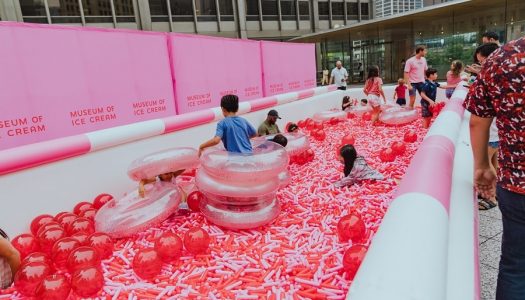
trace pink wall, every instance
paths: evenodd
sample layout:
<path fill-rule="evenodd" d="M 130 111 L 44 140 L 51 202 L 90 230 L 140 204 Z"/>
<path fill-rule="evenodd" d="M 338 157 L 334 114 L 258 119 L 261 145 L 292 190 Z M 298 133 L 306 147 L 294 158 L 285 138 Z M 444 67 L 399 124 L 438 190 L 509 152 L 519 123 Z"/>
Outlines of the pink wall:
<path fill-rule="evenodd" d="M 0 150 L 13 147 L 117 126 L 152 119 L 162 118 L 175 114 L 174 100 L 166 36 L 163 34 L 68 27 L 33 25 L 18 23 L 0 23 L 0 98 L 3 104 L 0 113 Z"/>
<path fill-rule="evenodd" d="M 169 44 L 171 48 L 172 69 L 174 78 L 175 91 L 177 100 L 177 110 L 180 114 L 219 106 L 221 97 L 226 94 L 237 94 L 241 101 L 260 98 L 263 96 L 259 42 L 246 40 L 219 38 L 193 35 L 169 34 Z"/>
<path fill-rule="evenodd" d="M 302 90 L 316 86 L 316 71 L 315 48 L 315 44 L 286 43 L 261 41 L 261 46 L 262 62 L 264 74 L 263 79 L 265 96 L 269 96 L 294 91 Z"/>

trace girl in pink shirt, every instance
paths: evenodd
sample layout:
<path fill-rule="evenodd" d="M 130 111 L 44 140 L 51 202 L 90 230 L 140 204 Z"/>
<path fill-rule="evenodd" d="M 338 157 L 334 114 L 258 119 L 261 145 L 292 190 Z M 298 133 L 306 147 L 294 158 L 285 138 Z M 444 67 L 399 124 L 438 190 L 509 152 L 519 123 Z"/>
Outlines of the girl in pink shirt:
<path fill-rule="evenodd" d="M 12 246 L 8 239 L 8 237 L 2 229 L 0 229 L 0 290 L 4 289 L 9 287 L 13 281 L 15 275 L 20 266 L 20 255 L 18 251 Z"/>
<path fill-rule="evenodd" d="M 382 84 L 383 84 L 382 80 L 379 76 L 379 70 L 378 66 L 371 66 L 368 71 L 368 77 L 365 83 L 364 92 L 367 97 L 369 105 L 373 108 L 371 118 L 373 126 L 377 122 L 381 110 L 380 107 L 380 96 L 382 97 L 385 104 L 386 104 L 386 99 L 382 88 Z"/>
<path fill-rule="evenodd" d="M 451 69 L 447 72 L 446 76 L 447 82 L 447 86 L 449 86 L 450 87 L 446 89 L 446 95 L 447 99 L 450 99 L 458 83 L 462 82 L 461 75 L 461 74 L 463 70 L 463 63 L 459 60 L 454 60 L 451 64 Z"/>

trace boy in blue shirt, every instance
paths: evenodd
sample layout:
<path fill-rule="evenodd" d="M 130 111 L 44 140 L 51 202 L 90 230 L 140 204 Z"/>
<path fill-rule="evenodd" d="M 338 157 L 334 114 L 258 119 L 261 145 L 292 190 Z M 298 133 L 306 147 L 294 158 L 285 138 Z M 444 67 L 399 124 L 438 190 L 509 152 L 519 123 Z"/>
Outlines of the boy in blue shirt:
<path fill-rule="evenodd" d="M 217 124 L 215 136 L 211 139 L 199 146 L 199 157 L 204 149 L 218 144 L 222 140 L 223 143 L 226 150 L 230 152 L 252 154 L 252 145 L 249 139 L 258 135 L 255 129 L 246 119 L 236 116 L 239 105 L 239 101 L 237 95 L 226 95 L 221 98 L 221 106 L 222 112 L 225 118 Z"/>
<path fill-rule="evenodd" d="M 426 76 L 427 78 L 422 88 L 421 95 L 422 98 L 420 102 L 421 106 L 421 110 L 423 121 L 423 127 L 428 128 L 430 124 L 431 119 L 433 115 L 430 107 L 435 106 L 436 102 L 437 92 L 437 88 L 441 88 L 445 89 L 449 87 L 446 85 L 441 85 L 435 81 L 438 77 L 437 70 L 433 68 L 429 68 L 426 72 Z"/>

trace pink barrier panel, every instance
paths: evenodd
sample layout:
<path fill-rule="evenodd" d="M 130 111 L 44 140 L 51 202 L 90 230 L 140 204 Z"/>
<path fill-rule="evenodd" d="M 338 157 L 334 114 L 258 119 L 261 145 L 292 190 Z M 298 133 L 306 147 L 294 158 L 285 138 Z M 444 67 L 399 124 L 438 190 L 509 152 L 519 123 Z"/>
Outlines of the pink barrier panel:
<path fill-rule="evenodd" d="M 447 212 L 449 211 L 451 186 L 450 177 L 452 172 L 455 150 L 455 145 L 447 137 L 435 135 L 428 138 L 422 143 L 416 154 L 413 158 L 403 178 L 403 182 L 397 191 L 395 198 L 403 194 L 414 192 L 422 193 L 431 196 L 440 202 L 445 208 Z"/>
<path fill-rule="evenodd" d="M 274 106 L 278 104 L 278 101 L 276 97 L 267 97 L 265 98 L 258 99 L 256 100 L 250 101 L 251 111 L 255 111 L 265 109 Z"/>
<path fill-rule="evenodd" d="M 273 42 L 261 41 L 261 51 L 262 57 L 264 90 L 265 96 L 268 96 L 312 88 L 316 86 L 315 44 Z"/>
<path fill-rule="evenodd" d="M 89 139 L 84 135 L 77 135 L 23 146 L 2 151 L 0 157 L 0 175 L 1 175 L 36 166 L 87 153 L 90 151 L 91 145 Z"/>
<path fill-rule="evenodd" d="M 263 96 L 259 43 L 255 41 L 209 37 L 205 36 L 174 34 L 169 34 L 169 40 L 171 51 L 172 66 L 178 113 L 185 113 L 219 106 L 221 97 L 226 94 L 237 94 L 241 101 L 260 98 Z"/>
<path fill-rule="evenodd" d="M 161 118 L 175 114 L 174 98 L 165 34 L 111 30 L 103 30 L 18 23 L 0 23 L 0 100 L 5 101 L 0 114 L 0 150 L 14 147 L 147 120 Z"/>

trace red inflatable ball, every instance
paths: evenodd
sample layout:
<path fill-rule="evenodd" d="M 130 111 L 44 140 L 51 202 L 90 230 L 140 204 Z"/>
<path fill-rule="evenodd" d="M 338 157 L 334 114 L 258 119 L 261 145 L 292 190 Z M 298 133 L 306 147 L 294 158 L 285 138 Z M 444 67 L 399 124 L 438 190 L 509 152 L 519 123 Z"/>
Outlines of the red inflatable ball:
<path fill-rule="evenodd" d="M 406 146 L 404 142 L 400 141 L 397 141 L 392 143 L 390 148 L 391 148 L 394 155 L 401 155 L 405 153 L 406 151 Z"/>
<path fill-rule="evenodd" d="M 338 118 L 332 117 L 331 119 L 330 117 L 329 123 L 330 125 L 334 125 L 338 124 L 340 120 Z"/>
<path fill-rule="evenodd" d="M 354 278 L 366 254 L 367 250 L 366 246 L 360 245 L 354 245 L 348 249 L 345 253 L 343 257 L 343 268 L 347 273 L 350 280 Z"/>
<path fill-rule="evenodd" d="M 319 122 L 316 122 L 315 125 L 315 129 L 320 130 L 324 129 L 324 127 L 323 123 Z"/>
<path fill-rule="evenodd" d="M 138 252 L 136 254 L 134 258 L 132 263 L 132 267 L 134 271 L 140 278 L 145 279 L 152 279 L 160 273 L 162 266 L 162 262 L 158 253 L 154 249 L 150 248 L 146 249 L 142 249 Z"/>
<path fill-rule="evenodd" d="M 83 217 L 79 217 L 69 225 L 68 232 L 70 235 L 74 234 L 78 232 L 85 232 L 89 234 L 94 233 L 95 229 L 92 221 L 88 219 Z"/>
<path fill-rule="evenodd" d="M 73 211 L 76 215 L 80 215 L 81 212 L 88 209 L 93 208 L 93 204 L 83 201 L 85 202 L 81 202 L 74 206 Z"/>
<path fill-rule="evenodd" d="M 66 233 L 69 229 L 69 227 L 78 217 L 78 216 L 72 213 L 67 213 L 63 214 L 59 217 L 55 217 L 56 221 L 66 230 Z"/>
<path fill-rule="evenodd" d="M 23 259 L 31 253 L 34 252 L 39 251 L 40 249 L 39 243 L 36 237 L 31 234 L 26 233 L 15 237 L 11 242 L 11 243 L 15 249 L 17 249 L 20 254 L 21 258 L 22 259 Z"/>
<path fill-rule="evenodd" d="M 182 254 L 183 246 L 183 242 L 181 238 L 177 235 L 173 233 L 169 232 L 165 232 L 156 240 L 154 248 L 157 252 L 163 262 L 169 263 L 179 258 Z"/>
<path fill-rule="evenodd" d="M 355 116 L 356 115 L 351 112 L 347 112 L 347 118 L 349 119 L 353 119 Z"/>
<path fill-rule="evenodd" d="M 315 133 L 314 138 L 319 141 L 321 141 L 325 140 L 326 136 L 326 134 L 324 130 L 319 130 L 315 131 Z"/>
<path fill-rule="evenodd" d="M 395 155 L 391 148 L 386 148 L 382 150 L 381 151 L 379 156 L 382 162 L 391 162 L 395 160 Z"/>
<path fill-rule="evenodd" d="M 33 252 L 28 255 L 22 260 L 21 265 L 27 264 L 33 262 L 42 262 L 50 266 L 52 265 L 52 262 L 49 257 L 45 253 L 41 252 Z"/>
<path fill-rule="evenodd" d="M 365 112 L 364 114 L 363 112 L 362 119 L 366 121 L 370 121 L 371 119 L 371 113 L 369 112 Z"/>
<path fill-rule="evenodd" d="M 60 223 L 59 219 L 60 221 L 60 217 L 61 218 L 66 215 L 68 214 L 72 214 L 72 213 L 64 211 L 64 212 L 57 213 L 54 218 L 54 220 Z"/>
<path fill-rule="evenodd" d="M 96 249 L 92 247 L 85 246 L 81 246 L 73 250 L 70 254 L 67 261 L 67 267 L 70 273 L 72 273 L 77 270 L 88 267 L 100 267 L 100 257 Z"/>
<path fill-rule="evenodd" d="M 60 227 L 52 227 L 40 233 L 38 237 L 41 250 L 45 252 L 49 253 L 56 242 L 66 236 L 66 232 Z"/>
<path fill-rule="evenodd" d="M 307 130 L 311 130 L 315 129 L 315 122 L 311 121 L 307 121 L 306 124 L 306 126 L 305 126 Z"/>
<path fill-rule="evenodd" d="M 365 237 L 366 233 L 366 226 L 365 224 L 359 215 L 352 213 L 342 217 L 339 221 L 337 225 L 338 234 L 340 241 L 345 242 L 350 240 L 354 243 L 362 242 Z"/>
<path fill-rule="evenodd" d="M 94 207 L 97 211 L 99 209 L 108 202 L 112 200 L 113 198 L 113 196 L 109 194 L 100 194 L 94 199 L 93 204 L 93 209 Z"/>
<path fill-rule="evenodd" d="M 63 300 L 67 299 L 70 294 L 71 288 L 68 278 L 62 274 L 56 274 L 52 275 L 45 277 L 36 290 L 36 298 L 40 300 Z"/>
<path fill-rule="evenodd" d="M 76 239 L 71 237 L 66 237 L 57 241 L 54 245 L 51 250 L 51 257 L 53 261 L 55 266 L 59 269 L 66 269 L 69 256 L 72 251 L 77 248 L 81 246 L 80 242 Z"/>
<path fill-rule="evenodd" d="M 417 141 L 417 133 L 413 130 L 409 130 L 409 131 L 405 133 L 404 137 L 404 141 L 409 143 L 413 143 Z"/>
<path fill-rule="evenodd" d="M 315 153 L 312 149 L 308 149 L 304 152 L 306 157 L 308 161 L 313 161 L 315 157 Z"/>
<path fill-rule="evenodd" d="M 206 252 L 209 246 L 210 241 L 210 237 L 208 233 L 203 229 L 199 227 L 193 227 L 186 232 L 184 236 L 184 246 L 189 253 L 196 254 L 200 254 Z"/>
<path fill-rule="evenodd" d="M 354 145 L 355 143 L 355 137 L 353 135 L 349 134 L 345 136 L 341 139 L 341 145 Z"/>
<path fill-rule="evenodd" d="M 301 120 L 297 122 L 298 127 L 300 128 L 304 128 L 306 125 L 306 121 L 302 120 Z"/>
<path fill-rule="evenodd" d="M 93 221 L 94 221 L 94 218 L 97 212 L 97 209 L 93 208 L 91 208 L 86 210 L 85 210 L 81 212 L 79 216 L 90 220 Z"/>
<path fill-rule="evenodd" d="M 84 298 L 93 297 L 97 295 L 99 291 L 103 288 L 104 283 L 104 279 L 102 274 L 98 267 L 90 266 L 88 267 L 80 268 L 75 271 L 72 275 L 71 280 L 71 286 L 74 292 L 79 296 Z"/>
<path fill-rule="evenodd" d="M 78 232 L 76 233 L 71 235 L 70 237 L 77 239 L 80 243 L 82 245 L 87 245 L 88 241 L 89 234 L 85 232 Z"/>
<path fill-rule="evenodd" d="M 199 191 L 193 191 L 188 195 L 187 200 L 188 207 L 193 211 L 196 212 L 200 212 L 200 207 L 199 207 L 201 200 L 203 200 L 205 196 L 204 195 L 204 194 Z"/>
<path fill-rule="evenodd" d="M 112 256 L 113 252 L 114 246 L 112 238 L 108 235 L 104 233 L 98 232 L 94 232 L 87 240 L 87 244 L 98 252 L 100 258 L 102 259 L 106 259 Z"/>
<path fill-rule="evenodd" d="M 33 220 L 30 225 L 30 229 L 32 234 L 36 236 L 40 227 L 44 225 L 53 221 L 54 221 L 54 218 L 50 215 L 44 214 L 46 215 L 40 215 L 33 219 Z"/>
<path fill-rule="evenodd" d="M 52 221 L 40 227 L 38 231 L 36 236 L 40 236 L 44 231 L 50 228 L 57 228 L 64 229 L 58 222 L 54 221 Z"/>
<path fill-rule="evenodd" d="M 14 284 L 18 292 L 25 296 L 30 297 L 34 297 L 36 294 L 36 290 L 38 286 L 44 279 L 44 278 L 50 274 L 51 270 L 50 266 L 45 263 L 41 262 L 31 262 L 26 264 L 22 265 L 16 274 L 14 280 Z"/>

